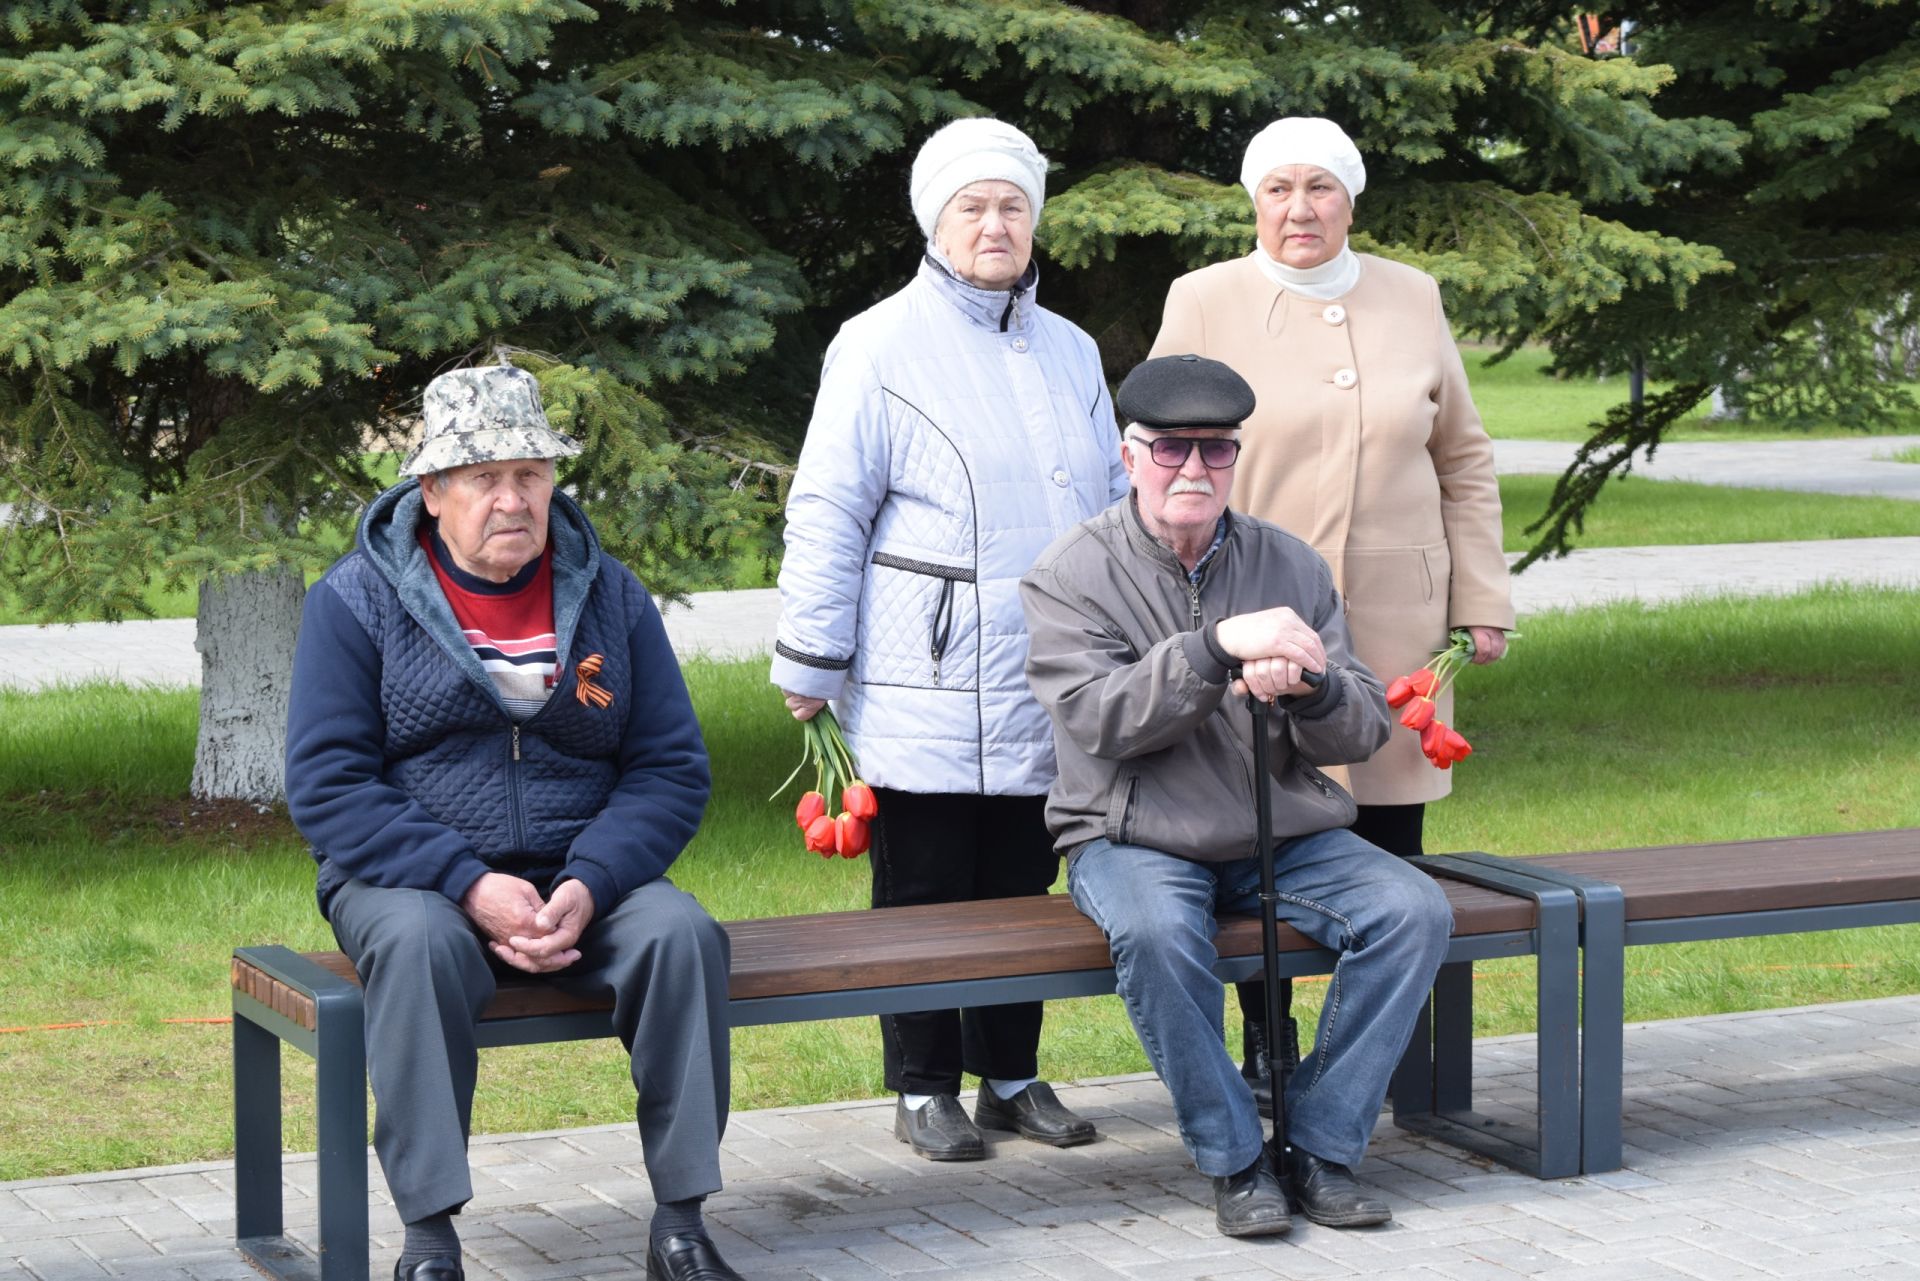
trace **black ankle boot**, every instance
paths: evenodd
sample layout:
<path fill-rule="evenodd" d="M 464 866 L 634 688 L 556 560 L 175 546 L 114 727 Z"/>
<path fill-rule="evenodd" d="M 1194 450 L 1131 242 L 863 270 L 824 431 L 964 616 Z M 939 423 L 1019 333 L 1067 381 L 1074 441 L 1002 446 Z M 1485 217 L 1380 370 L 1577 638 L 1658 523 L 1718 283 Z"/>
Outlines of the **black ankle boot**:
<path fill-rule="evenodd" d="M 1271 1085 L 1267 1062 L 1268 1049 L 1265 1023 L 1249 1017 L 1243 1019 L 1243 1059 L 1242 1074 L 1252 1088 L 1260 1116 L 1271 1119 L 1273 1113 Z M 1300 1059 L 1297 1022 L 1292 1016 L 1282 1019 L 1282 1032 L 1279 1059 L 1283 1088 L 1296 1069 Z"/>

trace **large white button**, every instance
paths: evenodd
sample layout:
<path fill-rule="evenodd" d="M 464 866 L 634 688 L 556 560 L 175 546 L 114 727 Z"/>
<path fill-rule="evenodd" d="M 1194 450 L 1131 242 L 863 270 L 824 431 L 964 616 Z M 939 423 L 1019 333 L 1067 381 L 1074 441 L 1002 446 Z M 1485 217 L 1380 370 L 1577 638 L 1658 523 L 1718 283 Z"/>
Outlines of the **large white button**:
<path fill-rule="evenodd" d="M 1322 313 L 1323 318 L 1329 325 L 1338 326 L 1344 323 L 1346 316 L 1345 308 L 1337 303 L 1329 306 Z"/>
<path fill-rule="evenodd" d="M 1333 379 L 1335 386 L 1344 389 L 1349 389 L 1355 386 L 1358 380 L 1357 372 L 1350 368 L 1343 368 L 1336 372 Z"/>
<path fill-rule="evenodd" d="M 1061 487 L 1065 487 L 1069 485 L 1071 479 L 1068 473 L 1063 469 L 1056 469 L 1052 474 L 1051 478 L 1056 485 Z"/>
<path fill-rule="evenodd" d="M 1023 337 L 1016 337 L 1011 344 L 1015 351 L 1023 353 L 1027 351 L 1029 345 L 1027 340 Z"/>

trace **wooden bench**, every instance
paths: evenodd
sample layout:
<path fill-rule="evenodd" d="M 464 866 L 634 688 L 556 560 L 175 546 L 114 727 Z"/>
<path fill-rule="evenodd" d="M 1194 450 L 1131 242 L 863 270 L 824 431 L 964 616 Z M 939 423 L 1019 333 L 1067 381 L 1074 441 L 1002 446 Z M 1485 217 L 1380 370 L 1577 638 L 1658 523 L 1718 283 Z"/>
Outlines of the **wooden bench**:
<path fill-rule="evenodd" d="M 1472 853 L 1430 860 L 1438 865 L 1493 867 L 1565 886 L 1580 900 L 1583 974 L 1581 1170 L 1592 1173 L 1618 1169 L 1621 1163 L 1624 954 L 1625 947 L 1920 922 L 1920 827 L 1894 830 L 1576 853 L 1515 859 Z M 1446 995 L 1450 1005 L 1471 1004 L 1471 989 Z"/>
<path fill-rule="evenodd" d="M 368 1264 L 367 1122 L 364 1031 L 360 988 L 351 967 L 339 953 L 298 953 L 279 947 L 238 948 L 232 962 L 236 1171 L 236 1235 L 241 1252 L 272 1277 L 365 1281 Z M 1115 989 L 1105 937 L 1062 896 L 1047 897 L 729 922 L 731 1019 L 738 1026 L 1104 994 Z M 1539 1124 L 1533 1136 L 1507 1134 L 1466 1110 L 1472 1060 L 1456 1050 L 1471 1043 L 1471 1004 L 1439 998 L 1394 1081 L 1396 1123 L 1453 1139 L 1549 1178 L 1573 1174 L 1579 1166 L 1576 994 L 1577 904 L 1573 892 L 1495 868 L 1437 869 L 1456 920 L 1447 958 L 1448 991 L 1470 990 L 1472 962 L 1500 956 L 1539 956 Z M 318 1257 L 285 1236 L 283 1220 L 280 1045 L 283 1041 L 316 1058 Z M 483 1016 L 478 1039 L 486 1047 L 612 1036 L 608 1007 L 569 997 L 538 981 L 507 980 Z M 1229 982 L 1259 973 L 1261 945 L 1256 920 L 1236 917 L 1222 923 L 1216 972 Z M 1280 931 L 1283 973 L 1327 973 L 1334 957 L 1284 925 Z M 1449 1116 L 1428 1116 L 1434 1098 L 1449 1102 Z"/>

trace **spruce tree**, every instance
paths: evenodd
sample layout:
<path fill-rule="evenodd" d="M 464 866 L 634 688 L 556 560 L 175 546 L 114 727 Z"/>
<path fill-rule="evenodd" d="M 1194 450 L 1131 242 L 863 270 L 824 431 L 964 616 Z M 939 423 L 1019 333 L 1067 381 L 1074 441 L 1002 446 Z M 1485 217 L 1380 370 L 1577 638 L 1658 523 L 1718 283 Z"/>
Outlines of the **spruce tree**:
<path fill-rule="evenodd" d="M 1145 353 L 1175 274 L 1252 248 L 1251 205 L 1236 179 L 1244 143 L 1280 115 L 1328 114 L 1355 136 L 1370 168 L 1354 243 L 1433 272 L 1460 331 L 1506 348 L 1545 341 L 1566 373 L 1621 372 L 1637 361 L 1674 390 L 1602 422 L 1558 494 L 1539 551 L 1562 550 L 1594 492 L 1716 384 L 1737 388 L 1755 409 L 1865 419 L 1900 408 L 1884 377 L 1914 330 L 1915 3 L 1842 0 L 1642 8 L 1634 57 L 1586 57 L 1565 8 L 1525 3 L 1252 4 L 1230 0 L 629 0 L 166 2 L 0 2 L 0 488 L 11 590 L 46 616 L 134 612 L 149 580 L 206 581 L 202 775 L 209 790 L 266 795 L 278 782 L 250 764 L 224 782 L 208 741 L 232 712 L 273 732 L 285 657 L 271 652 L 243 673 L 231 641 L 291 640 L 300 579 L 377 485 L 366 450 L 408 421 L 426 379 L 455 363 L 510 359 L 541 376 L 555 422 L 585 438 L 589 452 L 566 472 L 614 551 L 666 595 L 700 585 L 770 537 L 780 474 L 804 428 L 821 353 L 839 322 L 905 283 L 922 251 L 905 195 L 913 151 L 949 117 L 987 112 L 1021 125 L 1055 161 L 1041 234 L 1044 303 L 1092 331 L 1115 378 Z"/>
<path fill-rule="evenodd" d="M 44 617 L 136 613 L 149 581 L 200 582 L 206 664 L 195 794 L 267 798 L 279 794 L 285 683 L 303 583 L 379 483 L 369 447 L 409 423 L 426 380 L 453 364 L 513 360 L 541 377 L 551 419 L 587 445 L 561 478 L 586 500 L 608 548 L 667 596 L 703 584 L 766 536 L 779 455 L 762 433 L 792 415 L 776 383 L 754 388 L 739 376 L 807 299 L 800 260 L 773 247 L 755 223 L 832 203 L 846 174 L 965 104 L 929 82 L 835 52 L 818 14 L 810 38 L 754 27 L 771 13 L 645 3 L 346 0 L 340 3 L 38 2 L 0 4 L 0 500 L 12 504 L 4 548 L 12 592 Z"/>

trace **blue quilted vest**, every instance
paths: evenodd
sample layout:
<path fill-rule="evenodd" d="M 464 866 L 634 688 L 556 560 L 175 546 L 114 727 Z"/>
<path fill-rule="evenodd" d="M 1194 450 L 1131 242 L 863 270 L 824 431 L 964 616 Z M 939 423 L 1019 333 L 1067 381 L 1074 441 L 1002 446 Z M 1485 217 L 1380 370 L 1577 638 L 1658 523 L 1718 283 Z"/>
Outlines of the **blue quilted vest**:
<path fill-rule="evenodd" d="M 555 491 L 548 520 L 560 678 L 543 709 L 515 724 L 455 619 L 416 537 L 425 509 L 417 486 L 407 481 L 377 497 L 361 523 L 358 549 L 330 570 L 327 579 L 381 655 L 380 696 L 386 728 L 387 777 L 436 819 L 460 833 L 489 866 L 542 883 L 559 871 L 576 836 L 601 811 L 620 776 L 619 759 L 627 718 L 596 713 L 577 696 L 579 659 L 599 653 L 604 663 L 592 682 L 614 696 L 613 707 L 630 708 L 629 636 L 647 604 L 645 589 L 618 562 L 603 556 L 587 517 L 562 493 Z M 316 850 L 320 865 L 318 892 L 323 906 L 347 876 Z"/>

